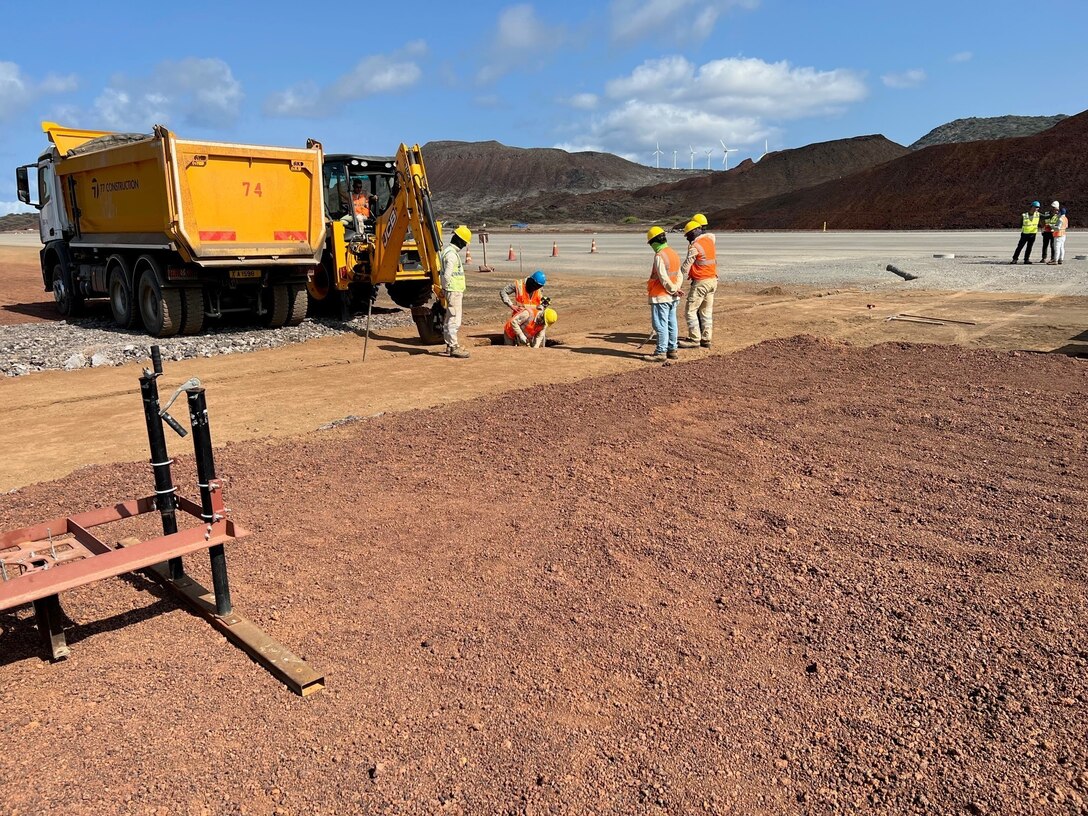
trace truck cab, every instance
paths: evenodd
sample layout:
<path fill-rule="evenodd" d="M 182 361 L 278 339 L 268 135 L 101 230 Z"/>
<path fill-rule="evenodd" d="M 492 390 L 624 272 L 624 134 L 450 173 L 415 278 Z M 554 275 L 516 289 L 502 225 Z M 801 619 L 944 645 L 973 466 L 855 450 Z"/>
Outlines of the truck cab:
<path fill-rule="evenodd" d="M 63 276 L 55 275 L 56 264 L 46 263 L 47 259 L 56 255 L 65 240 L 70 237 L 70 228 L 62 197 L 54 164 L 56 156 L 54 150 L 43 151 L 36 163 L 16 168 L 18 198 L 20 202 L 35 207 L 39 212 L 39 232 L 43 247 L 41 251 L 43 284 L 46 291 L 53 291 L 59 306 L 63 306 L 62 301 L 68 296 L 63 292 L 64 284 Z"/>

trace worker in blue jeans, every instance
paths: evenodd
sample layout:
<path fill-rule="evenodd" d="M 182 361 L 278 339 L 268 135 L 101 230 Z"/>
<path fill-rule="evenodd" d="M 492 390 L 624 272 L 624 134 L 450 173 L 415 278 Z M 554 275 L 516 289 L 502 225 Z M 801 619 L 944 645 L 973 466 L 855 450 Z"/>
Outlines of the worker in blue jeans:
<path fill-rule="evenodd" d="M 653 226 L 647 233 L 647 241 L 654 253 L 654 259 L 647 284 L 647 288 L 653 329 L 657 336 L 657 346 L 654 354 L 644 356 L 645 361 L 663 363 L 678 357 L 678 325 L 677 312 L 683 278 L 680 273 L 681 262 L 677 253 L 667 245 L 666 233 L 661 227 Z"/>

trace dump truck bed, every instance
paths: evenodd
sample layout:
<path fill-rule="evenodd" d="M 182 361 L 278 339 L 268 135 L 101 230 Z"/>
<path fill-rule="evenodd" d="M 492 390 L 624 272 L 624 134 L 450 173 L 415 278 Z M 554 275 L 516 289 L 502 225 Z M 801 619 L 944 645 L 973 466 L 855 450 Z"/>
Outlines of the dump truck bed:
<path fill-rule="evenodd" d="M 262 266 L 312 264 L 319 261 L 325 234 L 321 178 L 322 148 L 298 149 L 177 139 L 173 133 L 159 126 L 150 137 L 119 143 L 108 138 L 74 139 L 49 132 L 62 157 L 57 168 L 69 220 L 78 230 L 71 245 L 161 248 L 175 248 L 186 261 L 208 267 L 258 263 Z"/>

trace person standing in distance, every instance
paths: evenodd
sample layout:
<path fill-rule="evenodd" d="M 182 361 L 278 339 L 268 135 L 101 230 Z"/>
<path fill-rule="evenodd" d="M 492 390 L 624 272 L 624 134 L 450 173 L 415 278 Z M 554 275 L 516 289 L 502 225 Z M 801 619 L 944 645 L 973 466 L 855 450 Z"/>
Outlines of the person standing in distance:
<path fill-rule="evenodd" d="M 1022 230 L 1019 242 L 1014 253 L 1011 263 L 1017 263 L 1022 248 L 1024 250 L 1024 264 L 1031 264 L 1030 256 L 1038 231 L 1040 218 L 1039 211 L 1040 204 L 1037 200 L 1032 202 L 1028 211 L 1022 214 Z"/>
<path fill-rule="evenodd" d="M 472 233 L 465 225 L 459 225 L 452 233 L 449 242 L 443 248 L 440 254 L 442 266 L 440 278 L 441 296 L 447 303 L 443 332 L 448 354 L 451 358 L 468 358 L 470 353 L 459 345 L 458 333 L 462 320 L 462 305 L 464 293 L 466 289 L 465 273 L 460 253 L 471 241 Z"/>

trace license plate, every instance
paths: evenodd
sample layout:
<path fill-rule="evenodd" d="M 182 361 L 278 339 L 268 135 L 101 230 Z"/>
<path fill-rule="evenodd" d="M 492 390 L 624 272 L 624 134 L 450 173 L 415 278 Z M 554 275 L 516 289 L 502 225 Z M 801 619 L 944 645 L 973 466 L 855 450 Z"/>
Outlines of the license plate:
<path fill-rule="evenodd" d="M 259 279 L 261 276 L 261 270 L 230 270 L 229 275 L 231 279 Z"/>

